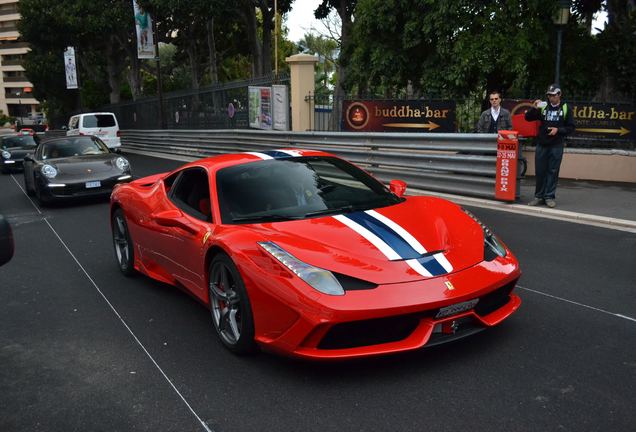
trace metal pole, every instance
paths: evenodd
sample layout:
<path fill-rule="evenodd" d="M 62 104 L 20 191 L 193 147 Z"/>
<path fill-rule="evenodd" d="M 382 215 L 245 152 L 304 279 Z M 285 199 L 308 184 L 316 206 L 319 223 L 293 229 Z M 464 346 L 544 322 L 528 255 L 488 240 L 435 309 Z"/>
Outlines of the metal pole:
<path fill-rule="evenodd" d="M 161 65 L 160 60 L 158 38 L 157 26 L 156 22 L 157 18 L 156 15 L 152 21 L 153 25 L 154 40 L 156 56 L 155 58 L 157 63 L 157 79 L 158 101 L 159 105 L 160 125 L 161 130 L 166 128 L 166 120 L 164 110 L 163 95 L 162 82 Z"/>
<path fill-rule="evenodd" d="M 557 38 L 556 55 L 555 78 L 554 82 L 559 85 L 560 75 L 560 64 L 561 50 L 562 40 L 563 26 L 558 26 L 557 31 Z"/>
<path fill-rule="evenodd" d="M 274 58 L 275 64 L 275 80 L 278 80 L 278 23 L 277 4 L 277 0 L 274 0 L 274 5 L 275 19 L 274 24 L 275 22 L 275 60 Z"/>

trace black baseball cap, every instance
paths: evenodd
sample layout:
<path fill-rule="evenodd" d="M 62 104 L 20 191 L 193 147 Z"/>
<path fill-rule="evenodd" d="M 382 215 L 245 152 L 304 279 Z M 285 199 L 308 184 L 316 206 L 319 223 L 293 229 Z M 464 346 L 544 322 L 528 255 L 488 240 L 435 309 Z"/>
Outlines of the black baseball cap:
<path fill-rule="evenodd" d="M 546 92 L 546 94 L 551 95 L 560 94 L 561 92 L 561 90 L 558 84 L 551 84 L 548 88 Z"/>

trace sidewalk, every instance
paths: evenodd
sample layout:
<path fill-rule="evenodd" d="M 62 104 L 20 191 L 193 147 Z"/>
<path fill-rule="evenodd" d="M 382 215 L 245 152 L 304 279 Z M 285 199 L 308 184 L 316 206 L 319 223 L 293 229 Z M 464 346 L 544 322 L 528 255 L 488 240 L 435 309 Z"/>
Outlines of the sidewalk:
<path fill-rule="evenodd" d="M 521 178 L 521 188 L 520 199 L 513 203 L 500 202 L 493 199 L 476 198 L 425 191 L 418 192 L 443 197 L 462 205 L 469 205 L 523 214 L 606 227 L 636 233 L 636 183 L 615 183 L 596 181 L 560 179 L 557 190 L 557 208 L 551 209 L 544 205 L 535 207 L 526 205 L 534 196 L 534 189 L 535 181 L 534 177 Z"/>

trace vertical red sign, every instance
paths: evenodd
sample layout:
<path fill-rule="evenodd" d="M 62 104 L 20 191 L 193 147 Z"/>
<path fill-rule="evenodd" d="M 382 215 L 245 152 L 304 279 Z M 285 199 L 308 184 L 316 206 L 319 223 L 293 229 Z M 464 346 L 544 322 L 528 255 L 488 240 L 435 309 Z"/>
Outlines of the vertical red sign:
<path fill-rule="evenodd" d="M 514 201 L 516 193 L 517 170 L 518 150 L 518 131 L 507 131 L 503 130 L 498 132 L 497 154 L 495 196 L 496 199 L 504 201 Z"/>

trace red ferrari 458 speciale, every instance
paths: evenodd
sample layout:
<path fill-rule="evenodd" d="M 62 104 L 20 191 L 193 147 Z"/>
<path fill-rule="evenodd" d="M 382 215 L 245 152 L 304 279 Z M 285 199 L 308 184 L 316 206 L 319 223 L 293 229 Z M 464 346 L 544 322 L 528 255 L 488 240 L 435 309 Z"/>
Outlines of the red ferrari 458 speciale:
<path fill-rule="evenodd" d="M 115 255 L 120 269 L 126 276 L 138 272 L 184 289 L 210 308 L 214 327 L 224 346 L 237 353 L 249 352 L 258 346 L 277 353 L 311 359 L 344 359 L 408 351 L 464 337 L 501 322 L 520 306 L 520 298 L 512 292 L 520 275 L 518 261 L 502 242 L 471 213 L 444 199 L 422 196 L 404 196 L 406 183 L 393 179 L 388 188 L 363 170 L 329 153 L 310 150 L 284 149 L 280 150 L 222 155 L 191 162 L 172 172 L 155 175 L 117 186 L 111 195 L 111 218 Z"/>

